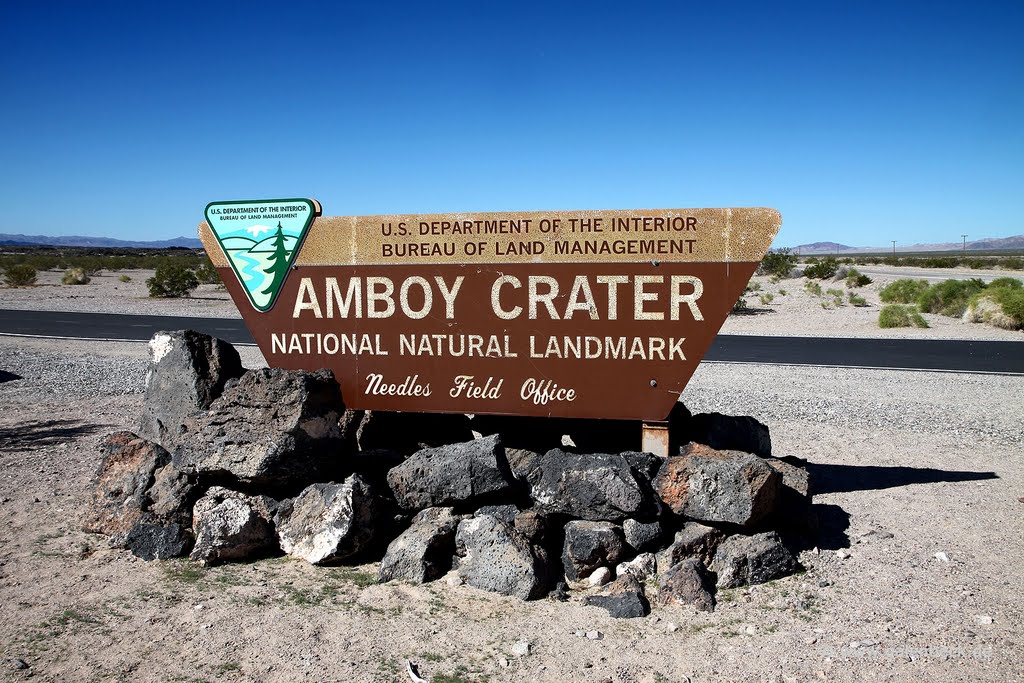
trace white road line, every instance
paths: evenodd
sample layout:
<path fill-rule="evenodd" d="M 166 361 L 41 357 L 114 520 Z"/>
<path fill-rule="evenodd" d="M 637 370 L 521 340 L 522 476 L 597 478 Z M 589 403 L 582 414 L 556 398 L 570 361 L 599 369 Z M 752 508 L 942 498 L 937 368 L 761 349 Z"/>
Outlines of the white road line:
<path fill-rule="evenodd" d="M 877 366 L 845 365 L 816 364 L 808 363 L 794 363 L 772 362 L 703 360 L 701 364 L 729 364 L 752 365 L 764 365 L 788 367 L 805 367 L 839 369 L 866 370 L 888 370 L 912 372 L 928 372 L 958 374 L 975 374 L 1009 376 L 1024 376 L 1024 373 L 1008 371 L 993 371 L 923 368 L 912 368 Z"/>

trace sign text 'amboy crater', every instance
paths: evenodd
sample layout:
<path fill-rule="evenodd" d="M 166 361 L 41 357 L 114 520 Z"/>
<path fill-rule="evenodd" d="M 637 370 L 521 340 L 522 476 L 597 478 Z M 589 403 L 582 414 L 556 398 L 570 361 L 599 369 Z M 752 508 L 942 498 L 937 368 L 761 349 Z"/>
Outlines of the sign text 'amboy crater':
<path fill-rule="evenodd" d="M 213 203 L 198 233 L 269 365 L 292 369 L 332 368 L 350 407 L 364 409 L 664 420 L 778 231 L 782 217 L 773 209 L 678 209 L 337 217 L 318 217 L 320 205 L 309 199 Z"/>

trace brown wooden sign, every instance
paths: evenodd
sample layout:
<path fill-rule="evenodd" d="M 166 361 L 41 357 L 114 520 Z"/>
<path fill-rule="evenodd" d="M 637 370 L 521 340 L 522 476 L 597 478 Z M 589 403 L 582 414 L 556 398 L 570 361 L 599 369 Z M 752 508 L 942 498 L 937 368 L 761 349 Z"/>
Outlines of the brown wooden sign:
<path fill-rule="evenodd" d="M 322 217 L 313 199 L 211 203 L 198 234 L 270 366 L 292 369 L 331 368 L 340 382 L 347 405 L 362 409 L 624 419 L 664 421 L 776 234 L 782 219 L 775 209 L 689 209 Z"/>

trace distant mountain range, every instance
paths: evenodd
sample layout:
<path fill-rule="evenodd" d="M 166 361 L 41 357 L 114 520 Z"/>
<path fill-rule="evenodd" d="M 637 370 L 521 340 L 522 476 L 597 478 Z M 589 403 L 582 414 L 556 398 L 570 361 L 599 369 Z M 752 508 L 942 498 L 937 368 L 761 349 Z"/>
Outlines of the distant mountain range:
<path fill-rule="evenodd" d="M 816 242 L 797 246 L 792 248 L 793 252 L 803 255 L 826 254 L 845 254 L 891 252 L 892 245 L 877 247 L 854 247 L 833 242 Z M 1024 234 L 1003 238 L 989 238 L 966 242 L 967 251 L 979 251 L 1024 249 Z M 964 249 L 963 242 L 903 245 L 897 243 L 896 248 L 897 253 L 905 252 L 955 251 Z"/>
<path fill-rule="evenodd" d="M 11 234 L 0 234 L 0 246 L 51 246 L 109 248 L 169 248 L 174 247 L 196 249 L 202 248 L 201 241 L 195 238 L 180 237 L 169 240 L 146 241 L 121 240 L 112 238 L 81 236 L 54 236 Z M 825 254 L 845 254 L 890 252 L 893 246 L 869 247 L 855 247 L 838 243 L 826 241 L 800 245 L 792 248 L 794 252 L 804 255 Z M 1024 234 L 1003 238 L 989 238 L 972 241 L 968 241 L 966 247 L 968 251 L 1024 249 Z M 896 252 L 956 251 L 963 248 L 963 242 L 904 245 L 897 243 Z"/>
<path fill-rule="evenodd" d="M 195 238 L 180 237 L 169 240 L 146 241 L 121 240 L 112 238 L 81 236 L 54 236 L 11 234 L 0 234 L 0 246 L 44 246 L 112 248 L 169 248 L 173 247 L 197 249 L 202 247 L 201 241 Z"/>

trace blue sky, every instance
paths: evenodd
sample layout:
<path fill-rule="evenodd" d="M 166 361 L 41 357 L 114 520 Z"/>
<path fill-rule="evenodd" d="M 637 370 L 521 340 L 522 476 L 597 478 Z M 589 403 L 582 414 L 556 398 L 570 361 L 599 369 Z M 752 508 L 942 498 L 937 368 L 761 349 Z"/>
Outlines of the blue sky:
<path fill-rule="evenodd" d="M 827 239 L 853 245 L 953 241 L 1024 233 L 1024 2 L 833 3 L 318 3 L 60 2 L 5 0 L 0 6 L 0 123 L 5 131 L 0 179 L 0 233 L 103 235 L 137 240 L 192 236 L 208 201 L 299 196 L 318 198 L 328 215 L 462 211 L 745 206 L 776 206 L 785 217 L 777 247 Z"/>

